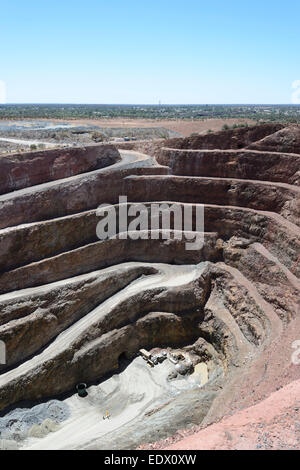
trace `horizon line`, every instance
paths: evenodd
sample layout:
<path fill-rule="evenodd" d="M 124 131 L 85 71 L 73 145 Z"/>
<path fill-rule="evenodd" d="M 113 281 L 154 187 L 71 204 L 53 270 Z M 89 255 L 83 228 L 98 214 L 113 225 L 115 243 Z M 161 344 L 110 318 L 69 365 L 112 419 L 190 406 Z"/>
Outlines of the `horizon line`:
<path fill-rule="evenodd" d="M 300 106 L 300 103 L 172 103 L 159 103 L 161 104 L 155 103 L 89 103 L 55 102 L 8 102 L 6 103 L 0 103 L 0 107 L 15 105 L 35 106 L 54 105 L 63 105 L 68 106 L 72 105 L 81 106 L 155 106 L 159 107 L 166 106 L 296 106 L 294 107 Z"/>

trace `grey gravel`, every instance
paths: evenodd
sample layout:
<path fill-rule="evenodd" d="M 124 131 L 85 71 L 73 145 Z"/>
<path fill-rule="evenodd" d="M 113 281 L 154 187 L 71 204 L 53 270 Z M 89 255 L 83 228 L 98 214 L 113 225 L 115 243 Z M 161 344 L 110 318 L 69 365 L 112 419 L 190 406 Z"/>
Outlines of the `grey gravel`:
<path fill-rule="evenodd" d="M 26 408 L 19 408 L 12 411 L 0 419 L 0 439 L 12 439 L 15 441 L 21 440 L 27 437 L 28 432 L 33 425 L 40 424 L 45 421 L 43 420 L 50 419 L 57 424 L 65 420 L 70 416 L 70 412 L 68 406 L 63 402 L 56 400 L 52 400 L 48 402 L 40 404 L 28 409 Z"/>

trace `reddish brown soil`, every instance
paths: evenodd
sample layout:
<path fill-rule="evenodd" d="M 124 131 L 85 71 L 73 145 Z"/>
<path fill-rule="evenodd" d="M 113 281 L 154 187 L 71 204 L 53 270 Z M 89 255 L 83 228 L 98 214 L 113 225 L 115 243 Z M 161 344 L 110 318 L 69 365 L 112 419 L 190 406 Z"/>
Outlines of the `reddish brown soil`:
<path fill-rule="evenodd" d="M 73 124 L 84 125 L 95 125 L 100 127 L 117 128 L 130 128 L 135 127 L 140 128 L 159 127 L 163 127 L 181 134 L 184 136 L 189 136 L 193 133 L 205 133 L 209 130 L 215 131 L 220 131 L 225 123 L 229 126 L 236 124 L 243 124 L 247 123 L 250 125 L 255 124 L 254 120 L 242 118 L 218 119 L 194 120 L 191 119 L 185 120 L 180 119 L 176 120 L 160 120 L 140 119 L 118 118 L 113 118 L 111 119 L 69 119 L 65 120 L 61 119 L 51 119 L 54 122 L 72 122 Z M 49 119 L 44 119 L 48 121 Z"/>
<path fill-rule="evenodd" d="M 280 390 L 272 394 L 266 399 L 259 404 L 241 411 L 228 418 L 222 420 L 193 435 L 186 437 L 180 441 L 173 443 L 166 443 L 164 449 L 175 450 L 193 450 L 197 449 L 206 450 L 250 450 L 254 449 L 269 450 L 275 449 L 282 450 L 299 449 L 300 439 L 300 380 L 291 383 Z"/>

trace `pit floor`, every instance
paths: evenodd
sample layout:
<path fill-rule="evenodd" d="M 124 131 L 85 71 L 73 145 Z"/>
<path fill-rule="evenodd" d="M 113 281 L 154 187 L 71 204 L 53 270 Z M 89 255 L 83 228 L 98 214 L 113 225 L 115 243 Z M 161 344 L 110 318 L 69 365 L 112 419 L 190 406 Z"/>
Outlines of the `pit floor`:
<path fill-rule="evenodd" d="M 124 431 L 124 426 L 130 423 L 132 428 L 136 419 L 136 426 L 141 426 L 141 417 L 164 404 L 180 393 L 203 386 L 208 381 L 207 368 L 205 363 L 197 365 L 193 374 L 188 376 L 181 376 L 171 381 L 167 380 L 168 374 L 174 370 L 174 365 L 168 360 L 151 368 L 140 356 L 130 363 L 126 369 L 98 385 L 87 388 L 88 396 L 81 398 L 76 394 L 63 400 L 70 410 L 70 418 L 59 425 L 58 430 L 40 438 L 27 437 L 21 449 L 76 449 L 81 448 L 108 434 L 114 439 Z M 108 411 L 110 419 L 103 419 Z"/>

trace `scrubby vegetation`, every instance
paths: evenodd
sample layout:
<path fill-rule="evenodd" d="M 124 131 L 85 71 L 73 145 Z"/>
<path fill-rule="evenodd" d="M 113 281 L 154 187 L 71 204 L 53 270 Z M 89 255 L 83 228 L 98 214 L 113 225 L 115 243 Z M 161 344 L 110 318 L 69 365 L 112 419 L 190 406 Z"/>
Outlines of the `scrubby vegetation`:
<path fill-rule="evenodd" d="M 107 105 L 43 104 L 10 104 L 8 105 L 0 105 L 0 119 L 31 119 L 41 118 L 52 119 L 56 118 L 61 119 L 67 119 L 88 118 L 93 119 L 121 117 L 128 118 L 171 119 L 198 119 L 200 120 L 210 118 L 240 118 L 253 119 L 257 121 L 269 121 L 300 122 L 300 105 Z"/>

